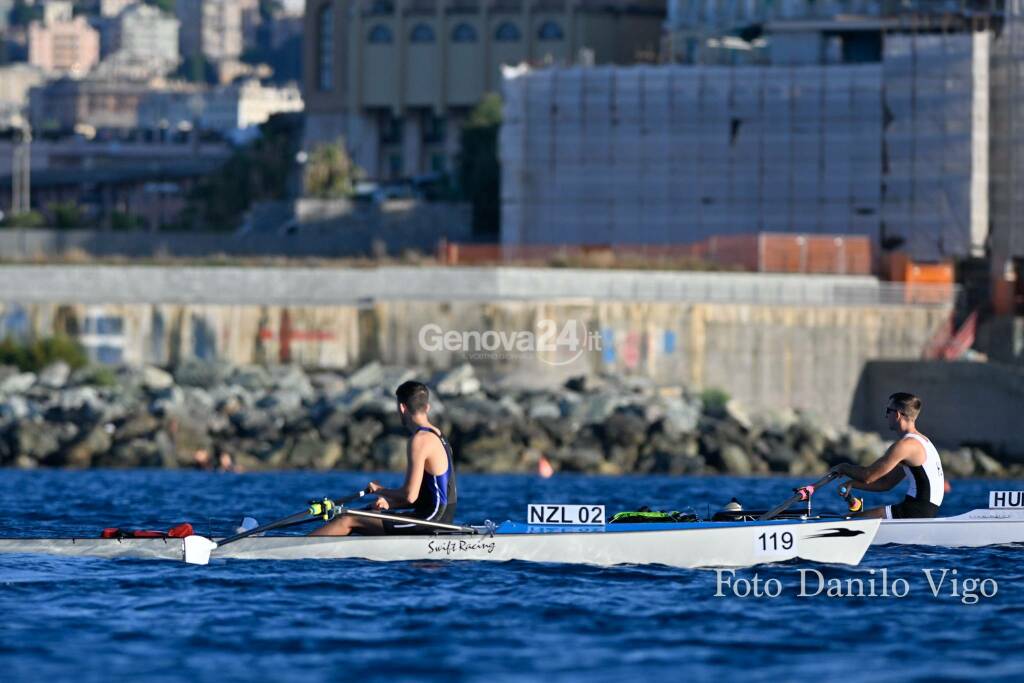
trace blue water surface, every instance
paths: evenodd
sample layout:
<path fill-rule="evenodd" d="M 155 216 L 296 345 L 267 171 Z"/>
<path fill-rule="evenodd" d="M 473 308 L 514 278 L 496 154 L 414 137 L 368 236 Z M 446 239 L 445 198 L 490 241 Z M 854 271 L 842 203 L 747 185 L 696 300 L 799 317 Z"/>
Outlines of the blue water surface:
<path fill-rule="evenodd" d="M 735 579 L 778 579 L 781 597 L 716 597 L 717 572 L 641 566 L 603 568 L 522 563 L 314 561 L 215 561 L 203 568 L 174 562 L 0 555 L 0 679 L 14 681 L 342 681 L 349 680 L 442 681 L 764 681 L 1020 680 L 1023 674 L 1024 545 L 963 550 L 904 547 L 872 548 L 859 568 L 794 563 L 737 571 Z M 166 471 L 0 471 L 0 521 L 3 536 L 94 535 L 104 526 L 164 528 L 188 520 L 204 533 L 226 534 L 247 513 L 265 522 L 297 511 L 312 496 L 344 495 L 362 487 L 367 475 L 339 473 L 224 474 Z M 460 520 L 523 520 L 527 502 L 604 503 L 610 512 L 646 504 L 661 509 L 716 508 L 736 495 L 749 507 L 768 506 L 785 498 L 796 481 L 783 479 L 557 476 L 549 481 L 527 476 L 463 476 L 460 480 Z M 800 568 L 814 568 L 827 578 L 873 580 L 881 593 L 883 568 L 890 583 L 902 577 L 911 589 L 905 598 L 800 596 Z M 972 605 L 951 594 L 951 573 L 935 598 L 923 571 L 956 568 L 958 578 L 995 579 L 999 593 Z M 943 511 L 950 514 L 986 506 L 988 489 L 1024 489 L 1023 482 L 957 481 Z M 816 496 L 823 508 L 840 511 L 840 500 L 829 489 Z M 901 498 L 874 496 L 872 505 Z"/>

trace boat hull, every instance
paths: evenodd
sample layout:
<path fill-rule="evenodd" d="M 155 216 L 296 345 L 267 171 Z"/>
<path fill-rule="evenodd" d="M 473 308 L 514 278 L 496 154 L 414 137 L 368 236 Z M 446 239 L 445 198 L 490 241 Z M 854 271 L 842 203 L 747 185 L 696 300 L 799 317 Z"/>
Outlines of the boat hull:
<path fill-rule="evenodd" d="M 875 536 L 880 520 L 836 520 L 828 521 L 782 521 L 757 524 L 743 523 L 717 523 L 621 525 L 587 528 L 530 527 L 506 523 L 495 533 L 367 537 L 326 537 L 286 536 L 246 538 L 212 551 L 211 559 L 270 560 L 334 559 L 362 559 L 376 561 L 416 561 L 427 560 L 522 561 L 594 565 L 655 564 L 685 568 L 714 567 L 744 567 L 764 563 L 800 559 L 821 563 L 858 564 Z M 184 552 L 182 539 L 0 539 L 0 553 L 35 553 L 96 557 L 182 560 Z"/>
<path fill-rule="evenodd" d="M 977 547 L 1024 542 L 1024 511 L 1017 509 L 978 509 L 961 515 L 943 518 L 892 520 L 883 521 L 872 545 L 896 544 L 947 547 Z"/>

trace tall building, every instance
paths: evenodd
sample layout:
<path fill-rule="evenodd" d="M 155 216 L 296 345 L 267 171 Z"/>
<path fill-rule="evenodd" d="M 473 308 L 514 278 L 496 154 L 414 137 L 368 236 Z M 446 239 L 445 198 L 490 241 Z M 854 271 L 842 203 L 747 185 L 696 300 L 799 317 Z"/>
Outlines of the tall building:
<path fill-rule="evenodd" d="M 116 19 L 115 42 L 114 49 L 128 57 L 142 60 L 151 59 L 161 60 L 176 65 L 179 59 L 179 20 L 153 6 L 138 4 L 130 7 L 121 12 Z"/>
<path fill-rule="evenodd" d="M 240 4 L 242 27 L 242 51 L 257 48 L 259 41 L 259 33 L 262 23 L 262 19 L 259 0 L 235 0 Z"/>
<path fill-rule="evenodd" d="M 0 128 L 4 128 L 20 121 L 26 113 L 28 102 L 28 93 L 31 88 L 40 84 L 45 80 L 45 76 L 39 68 L 22 63 L 0 66 Z"/>
<path fill-rule="evenodd" d="M 99 7 L 101 17 L 110 18 L 116 18 L 122 11 L 135 4 L 139 0 L 100 0 Z"/>
<path fill-rule="evenodd" d="M 524 62 L 566 64 L 582 59 L 599 64 L 627 64 L 655 59 L 659 46 L 665 6 L 664 0 L 306 0 L 303 91 L 307 109 L 307 144 L 344 137 L 356 164 L 374 178 L 390 179 L 452 169 L 458 152 L 460 124 L 484 94 L 499 90 L 501 65 Z"/>
<path fill-rule="evenodd" d="M 29 63 L 50 72 L 59 72 L 77 74 L 85 74 L 98 63 L 100 55 L 100 42 L 99 33 L 81 16 L 71 19 L 62 12 L 49 12 L 51 5 L 66 4 L 70 7 L 70 3 L 51 3 L 47 5 L 46 21 L 42 22 L 35 21 L 30 24 L 28 33 L 29 53 Z"/>
<path fill-rule="evenodd" d="M 15 0 L 0 0 L 0 33 L 6 32 L 9 22 L 10 13 L 15 4 Z M 0 53 L 0 60 L 4 56 Z"/>
<path fill-rule="evenodd" d="M 73 17 L 73 4 L 68 0 L 48 0 L 42 3 L 42 21 L 44 25 L 67 22 L 71 21 Z"/>
<path fill-rule="evenodd" d="M 180 23 L 179 41 L 181 56 L 186 59 L 196 56 L 201 56 L 212 62 L 236 59 L 243 53 L 243 35 L 242 4 L 236 0 L 177 0 L 175 10 Z"/>

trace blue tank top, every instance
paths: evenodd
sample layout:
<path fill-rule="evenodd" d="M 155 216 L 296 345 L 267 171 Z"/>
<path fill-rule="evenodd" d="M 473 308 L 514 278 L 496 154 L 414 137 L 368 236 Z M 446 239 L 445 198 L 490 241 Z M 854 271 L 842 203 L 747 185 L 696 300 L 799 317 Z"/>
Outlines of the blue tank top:
<path fill-rule="evenodd" d="M 434 475 L 424 471 L 419 493 L 413 509 L 417 518 L 435 521 L 449 521 L 454 518 L 457 501 L 457 491 L 453 463 L 453 454 L 450 445 L 441 433 L 426 427 L 418 427 L 416 432 L 425 431 L 438 436 L 447 455 L 447 468 L 444 474 Z"/>

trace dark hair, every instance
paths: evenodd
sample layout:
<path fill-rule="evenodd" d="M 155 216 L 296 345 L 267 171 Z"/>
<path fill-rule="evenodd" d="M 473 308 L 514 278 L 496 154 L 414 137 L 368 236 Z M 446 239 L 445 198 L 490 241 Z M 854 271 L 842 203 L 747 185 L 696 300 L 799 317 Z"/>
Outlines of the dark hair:
<path fill-rule="evenodd" d="M 914 420 L 920 413 L 922 406 L 921 400 L 916 396 L 912 394 L 903 392 L 897 392 L 890 395 L 889 400 L 898 411 L 903 414 L 909 419 Z"/>
<path fill-rule="evenodd" d="M 422 383 L 414 381 L 406 381 L 398 387 L 395 393 L 399 402 L 404 405 L 414 414 L 420 413 L 426 409 L 429 402 L 430 395 L 428 387 Z"/>

